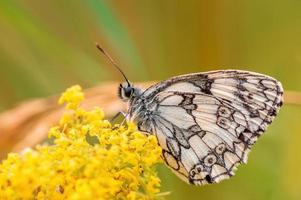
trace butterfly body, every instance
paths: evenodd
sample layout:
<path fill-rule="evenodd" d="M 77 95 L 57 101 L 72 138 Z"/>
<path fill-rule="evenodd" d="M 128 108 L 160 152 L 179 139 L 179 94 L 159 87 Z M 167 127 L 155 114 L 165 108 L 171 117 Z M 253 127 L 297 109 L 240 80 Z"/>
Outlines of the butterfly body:
<path fill-rule="evenodd" d="M 283 90 L 280 82 L 268 76 L 252 72 L 236 70 L 222 70 L 202 73 L 189 74 L 175 77 L 155 84 L 144 91 L 133 86 L 129 82 L 120 86 L 119 93 L 122 99 L 130 102 L 126 120 L 135 122 L 139 130 L 156 136 L 159 144 L 162 148 L 162 156 L 167 165 L 183 180 L 191 184 L 200 185 L 219 182 L 233 175 L 236 168 L 240 163 L 246 163 L 248 153 L 253 145 L 273 120 L 282 104 L 283 98 Z"/>

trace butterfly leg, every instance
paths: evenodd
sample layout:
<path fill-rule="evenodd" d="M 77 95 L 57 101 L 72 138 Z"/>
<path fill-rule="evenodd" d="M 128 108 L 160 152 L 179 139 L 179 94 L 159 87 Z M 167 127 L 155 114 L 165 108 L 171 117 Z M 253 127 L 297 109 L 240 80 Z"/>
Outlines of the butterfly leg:
<path fill-rule="evenodd" d="M 121 125 L 123 125 L 126 121 L 129 114 L 130 113 L 126 113 L 122 112 L 122 113 L 124 117 L 123 122 L 122 120 Z"/>

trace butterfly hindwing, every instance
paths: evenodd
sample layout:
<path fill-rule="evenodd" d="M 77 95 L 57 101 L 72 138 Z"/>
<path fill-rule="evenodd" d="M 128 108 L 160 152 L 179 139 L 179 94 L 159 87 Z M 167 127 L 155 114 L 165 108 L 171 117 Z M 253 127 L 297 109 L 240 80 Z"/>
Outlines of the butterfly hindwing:
<path fill-rule="evenodd" d="M 240 124 L 241 118 L 238 123 L 235 121 L 234 114 L 239 111 L 229 105 L 224 105 L 223 101 L 219 100 L 214 97 L 203 94 L 175 92 L 162 92 L 157 96 L 163 97 L 159 104 L 158 109 L 159 116 L 154 120 L 155 124 L 155 128 L 154 132 L 158 138 L 159 143 L 163 149 L 163 157 L 166 163 L 180 176 L 185 176 L 187 181 L 194 184 L 201 184 L 217 182 L 231 176 L 237 164 L 246 161 L 249 145 L 239 140 L 238 135 L 245 129 L 244 124 Z"/>
<path fill-rule="evenodd" d="M 151 87 L 144 92 L 140 99 L 134 100 L 130 109 L 131 118 L 136 121 L 139 129 L 156 135 L 159 143 L 163 150 L 163 158 L 169 167 L 181 178 L 187 182 L 198 185 L 218 182 L 233 175 L 238 164 L 242 163 L 246 163 L 248 153 L 252 145 L 256 142 L 258 138 L 266 129 L 267 125 L 271 123 L 282 103 L 282 96 L 283 92 L 281 84 L 273 78 L 260 74 L 243 71 L 227 70 L 185 75 L 173 78 L 159 83 Z"/>

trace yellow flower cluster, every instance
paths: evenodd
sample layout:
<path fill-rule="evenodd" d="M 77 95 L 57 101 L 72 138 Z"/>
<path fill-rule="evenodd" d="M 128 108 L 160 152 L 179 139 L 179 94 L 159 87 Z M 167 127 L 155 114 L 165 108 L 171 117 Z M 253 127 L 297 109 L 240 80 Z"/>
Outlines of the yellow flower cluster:
<path fill-rule="evenodd" d="M 79 104 L 85 98 L 79 86 L 73 86 L 66 91 L 61 97 L 59 103 L 67 103 L 66 109 L 70 109 L 63 116 L 58 125 L 51 128 L 49 135 L 49 140 L 47 144 L 37 146 L 33 149 L 27 149 L 20 154 L 10 153 L 5 161 L 4 159 L 0 166 L 0 199 L 75 199 L 157 199 L 161 180 L 157 177 L 154 167 L 160 161 L 161 149 L 157 144 L 155 136 L 146 136 L 136 131 L 134 125 L 130 124 L 127 127 L 115 125 L 111 125 L 108 121 L 104 120 L 104 114 L 102 110 L 98 108 L 89 111 L 79 108 Z"/>

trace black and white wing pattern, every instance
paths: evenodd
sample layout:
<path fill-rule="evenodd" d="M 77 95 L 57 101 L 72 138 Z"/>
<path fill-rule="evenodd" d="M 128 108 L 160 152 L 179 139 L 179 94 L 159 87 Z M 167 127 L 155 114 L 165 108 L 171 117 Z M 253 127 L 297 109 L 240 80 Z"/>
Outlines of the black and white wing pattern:
<path fill-rule="evenodd" d="M 167 165 L 184 181 L 197 185 L 201 185 L 209 183 L 216 183 L 233 175 L 236 168 L 240 163 L 246 163 L 248 154 L 252 146 L 262 134 L 275 117 L 283 101 L 283 90 L 281 84 L 273 78 L 253 72 L 230 70 L 223 70 L 204 73 L 191 74 L 175 77 L 152 86 L 143 92 L 140 97 L 130 102 L 129 116 L 132 121 L 136 122 L 139 130 L 156 135 L 159 144 L 163 150 L 162 156 Z"/>

